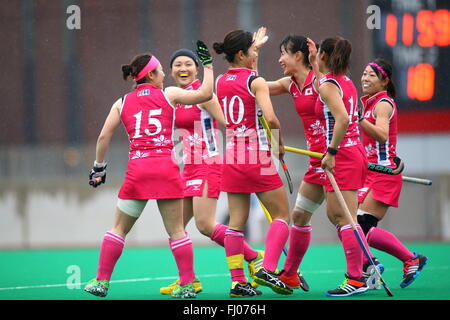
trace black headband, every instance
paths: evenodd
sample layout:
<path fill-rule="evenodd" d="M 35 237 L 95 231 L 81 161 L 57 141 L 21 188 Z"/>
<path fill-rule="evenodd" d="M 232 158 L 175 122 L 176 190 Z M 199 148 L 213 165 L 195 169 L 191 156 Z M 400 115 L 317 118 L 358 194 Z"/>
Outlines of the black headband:
<path fill-rule="evenodd" d="M 194 52 L 188 49 L 180 49 L 176 51 L 170 56 L 170 68 L 172 68 L 173 61 L 178 57 L 181 56 L 186 56 L 191 58 L 195 63 L 198 68 L 199 64 L 197 56 L 194 53 Z"/>

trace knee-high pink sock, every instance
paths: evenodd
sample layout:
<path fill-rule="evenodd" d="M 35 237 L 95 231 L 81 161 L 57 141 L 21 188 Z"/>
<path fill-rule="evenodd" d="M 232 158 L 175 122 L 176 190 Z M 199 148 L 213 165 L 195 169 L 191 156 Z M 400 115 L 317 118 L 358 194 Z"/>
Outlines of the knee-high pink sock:
<path fill-rule="evenodd" d="M 218 223 L 217 223 L 211 235 L 211 240 L 212 240 L 221 246 L 224 247 L 224 245 L 225 233 L 228 227 L 222 224 Z M 249 262 L 250 261 L 256 258 L 258 253 L 248 245 L 248 244 L 244 239 L 244 259 Z"/>
<path fill-rule="evenodd" d="M 263 262 L 263 267 L 268 271 L 273 272 L 277 269 L 279 259 L 283 249 L 289 236 L 289 228 L 287 222 L 281 219 L 274 219 L 271 224 L 267 232 L 265 246 L 266 244 L 265 255 Z"/>
<path fill-rule="evenodd" d="M 284 268 L 286 275 L 292 275 L 296 274 L 299 266 L 309 246 L 311 237 L 312 226 L 308 225 L 302 226 L 294 224 L 290 229 L 289 248 L 287 256 L 285 261 Z"/>
<path fill-rule="evenodd" d="M 177 264 L 180 282 L 180 286 L 183 286 L 194 281 L 195 276 L 193 264 L 193 249 L 192 242 L 188 235 L 182 238 L 177 240 L 173 240 L 169 239 L 169 244 L 176 263 Z"/>
<path fill-rule="evenodd" d="M 226 229 L 224 244 L 225 250 L 227 263 L 229 268 L 232 280 L 244 284 L 247 282 L 244 271 L 244 236 L 243 232 L 230 229 Z"/>
<path fill-rule="evenodd" d="M 347 273 L 349 277 L 355 279 L 359 279 L 362 277 L 363 253 L 358 241 L 350 225 L 345 225 L 340 228 L 340 232 L 341 240 L 346 258 L 347 268 Z"/>
<path fill-rule="evenodd" d="M 99 280 L 110 280 L 112 273 L 116 263 L 121 255 L 125 242 L 124 238 L 115 234 L 111 232 L 106 232 L 101 245 L 99 261 L 97 274 L 96 279 Z"/>
<path fill-rule="evenodd" d="M 414 257 L 414 253 L 407 249 L 396 236 L 389 232 L 385 230 L 376 227 L 372 227 L 367 234 L 367 238 L 368 242 L 372 247 L 385 252 L 397 258 L 403 262 L 410 259 Z"/>

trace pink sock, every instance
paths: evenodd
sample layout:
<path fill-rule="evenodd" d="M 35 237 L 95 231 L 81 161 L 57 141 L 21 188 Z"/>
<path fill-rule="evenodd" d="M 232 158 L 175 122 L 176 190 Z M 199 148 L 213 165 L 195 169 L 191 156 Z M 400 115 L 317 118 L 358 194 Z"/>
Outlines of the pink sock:
<path fill-rule="evenodd" d="M 218 223 L 217 223 L 211 235 L 211 240 L 212 240 L 221 246 L 224 247 L 224 245 L 225 233 L 228 227 L 222 224 Z M 250 247 L 246 241 L 244 239 L 244 259 L 249 262 L 257 257 L 257 251 L 256 251 Z"/>
<path fill-rule="evenodd" d="M 110 280 L 112 273 L 116 263 L 121 255 L 125 243 L 125 239 L 111 232 L 107 232 L 104 237 L 101 245 L 99 262 L 98 267 L 97 275 L 96 280 Z"/>
<path fill-rule="evenodd" d="M 176 262 L 178 269 L 179 276 L 180 282 L 180 286 L 183 286 L 194 281 L 195 275 L 193 265 L 193 248 L 191 239 L 187 235 L 182 238 L 177 240 L 173 240 L 169 239 L 169 244 Z"/>
<path fill-rule="evenodd" d="M 279 259 L 283 249 L 289 236 L 289 230 L 287 222 L 281 219 L 274 219 L 269 227 L 266 237 L 266 245 L 265 256 L 263 262 L 263 267 L 268 271 L 273 272 L 277 269 Z"/>
<path fill-rule="evenodd" d="M 292 275 L 296 274 L 299 266 L 309 246 L 310 241 L 311 237 L 312 226 L 310 225 L 302 226 L 294 224 L 291 228 L 290 233 L 289 248 L 287 256 L 285 261 L 284 268 L 286 275 Z"/>
<path fill-rule="evenodd" d="M 244 236 L 243 232 L 238 231 L 230 229 L 227 229 L 225 235 L 224 246 L 226 254 L 227 262 L 230 272 L 232 280 L 244 284 L 247 282 L 244 271 L 244 260 L 243 256 L 244 252 Z"/>
<path fill-rule="evenodd" d="M 355 279 L 359 279 L 362 277 L 363 253 L 358 241 L 350 225 L 343 225 L 340 229 L 341 240 L 346 258 L 347 268 L 347 273 L 349 277 Z"/>
<path fill-rule="evenodd" d="M 369 243 L 372 247 L 385 252 L 397 258 L 403 262 L 410 259 L 414 257 L 414 254 L 405 247 L 396 236 L 389 232 L 380 228 L 372 227 L 369 231 L 367 235 L 367 239 Z"/>
<path fill-rule="evenodd" d="M 364 232 L 359 224 L 356 224 L 356 227 L 361 238 L 362 239 L 365 246 L 371 258 L 373 258 L 373 256 L 370 250 L 369 243 L 368 245 L 367 239 L 364 233 Z M 368 259 L 364 253 L 363 251 L 363 264 L 364 264 L 368 263 Z"/>

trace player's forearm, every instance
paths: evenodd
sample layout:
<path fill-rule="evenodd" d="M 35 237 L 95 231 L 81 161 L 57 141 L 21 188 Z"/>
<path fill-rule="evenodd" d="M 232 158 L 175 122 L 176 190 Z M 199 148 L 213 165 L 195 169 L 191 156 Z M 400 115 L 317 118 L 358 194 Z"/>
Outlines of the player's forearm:
<path fill-rule="evenodd" d="M 389 133 L 384 130 L 375 125 L 374 125 L 366 120 L 363 120 L 359 122 L 360 127 L 371 137 L 376 140 L 380 143 L 384 143 L 387 141 Z"/>
<path fill-rule="evenodd" d="M 204 72 L 202 85 L 199 89 L 200 95 L 202 100 L 204 99 L 203 103 L 204 102 L 211 100 L 213 97 L 214 78 L 213 67 L 211 66 L 207 66 L 209 67 L 204 67 Z"/>
<path fill-rule="evenodd" d="M 107 151 L 108 153 L 111 137 L 104 135 L 100 135 L 98 138 L 96 148 L 96 162 L 101 163 L 105 162 Z"/>

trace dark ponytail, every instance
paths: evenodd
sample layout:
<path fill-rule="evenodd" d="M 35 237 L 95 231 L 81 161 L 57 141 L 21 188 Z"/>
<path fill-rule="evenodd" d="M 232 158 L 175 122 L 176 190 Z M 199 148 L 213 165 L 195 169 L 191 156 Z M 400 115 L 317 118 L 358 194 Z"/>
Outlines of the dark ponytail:
<path fill-rule="evenodd" d="M 339 37 L 333 38 L 328 38 L 324 40 L 320 46 L 320 50 L 326 53 L 328 56 L 326 63 L 327 68 L 334 74 L 349 74 L 350 59 L 352 48 L 351 43 L 347 40 L 343 38 Z"/>
<path fill-rule="evenodd" d="M 389 96 L 394 99 L 396 96 L 396 89 L 394 84 L 392 80 L 392 65 L 387 61 L 381 58 L 376 58 L 373 62 L 379 66 L 384 71 L 385 75 L 382 74 L 376 67 L 372 66 L 371 67 L 378 77 L 382 80 L 388 78 L 389 82 L 387 83 L 386 90 Z"/>
<path fill-rule="evenodd" d="M 145 53 L 147 54 L 141 54 L 136 56 L 132 59 L 130 64 L 124 65 L 121 66 L 122 72 L 122 76 L 124 80 L 128 80 L 129 77 L 136 77 L 139 73 L 148 63 L 152 57 L 153 56 L 149 53 Z M 145 77 L 135 82 L 137 83 L 135 84 L 141 84 L 146 82 L 147 81 L 147 77 Z M 153 72 L 157 72 L 156 68 Z"/>
<path fill-rule="evenodd" d="M 129 76 L 130 76 L 132 72 L 132 68 L 131 65 L 122 65 L 121 70 L 122 68 L 123 79 L 126 80 L 127 80 Z"/>
<path fill-rule="evenodd" d="M 224 51 L 224 43 L 222 42 L 216 42 L 213 44 L 213 48 L 217 54 L 222 54 Z"/>
<path fill-rule="evenodd" d="M 241 50 L 247 56 L 248 50 L 251 46 L 253 42 L 253 36 L 250 32 L 246 32 L 242 30 L 235 30 L 228 33 L 225 37 L 223 42 L 216 42 L 213 44 L 213 48 L 217 54 L 225 53 L 225 57 L 228 62 L 231 63 L 233 62 L 236 54 Z"/>
<path fill-rule="evenodd" d="M 280 52 L 283 48 L 286 52 L 290 52 L 291 54 L 295 54 L 295 53 L 300 51 L 303 55 L 303 60 L 302 62 L 304 66 L 309 67 L 310 67 L 309 58 L 309 49 L 307 45 L 307 38 L 303 36 L 293 35 L 289 35 L 281 42 L 280 47 Z"/>

